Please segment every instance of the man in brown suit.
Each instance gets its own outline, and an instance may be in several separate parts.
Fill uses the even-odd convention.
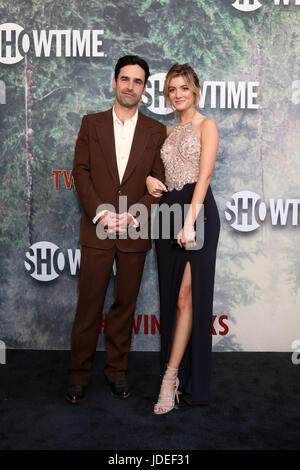
[[[77,403],[83,400],[92,371],[92,363],[96,350],[100,326],[100,318],[114,260],[116,261],[116,270],[114,290],[114,301],[107,316],[106,333],[106,363],[104,371],[114,396],[126,399],[130,394],[126,378],[134,313],[145,261],[146,253],[151,247],[150,230],[151,204],[158,204],[159,198],[148,195],[145,182],[149,174],[164,182],[164,170],[160,155],[160,148],[166,136],[166,129],[164,125],[138,112],[138,104],[145,89],[149,73],[148,65],[144,60],[136,56],[124,56],[116,64],[113,85],[115,92],[115,102],[113,108],[104,112],[84,116],[76,143],[73,173],[75,185],[82,207],[82,221],[79,242],[82,246],[78,286],[78,304],[72,331],[71,365],[69,376],[69,385],[66,397],[71,403]],[[129,236],[132,229],[143,231],[148,223],[147,237],[133,238]],[[147,208],[147,217],[141,217],[142,213],[132,206],[137,203],[142,204]],[[126,196],[128,211],[121,211],[120,198]]]

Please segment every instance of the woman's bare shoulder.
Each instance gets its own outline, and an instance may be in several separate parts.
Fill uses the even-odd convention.
[[[202,116],[202,114],[200,118],[200,116],[196,118],[193,122],[194,126],[200,131],[205,127],[217,127],[217,122],[215,119],[215,118],[208,116]]]
[[[207,116],[201,116],[201,118],[196,118],[193,122],[196,131],[199,137],[200,141],[202,141],[202,137],[204,133],[211,133],[217,135],[218,135],[218,127],[217,122],[213,117]]]

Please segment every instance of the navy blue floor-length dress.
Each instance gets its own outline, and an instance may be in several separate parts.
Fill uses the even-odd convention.
[[[190,262],[192,281],[192,304],[193,310],[192,333],[179,369],[180,390],[185,400],[192,404],[208,404],[210,399],[211,356],[212,342],[212,325],[213,303],[216,254],[220,228],[220,221],[218,209],[210,185],[204,199],[204,242],[201,249],[193,250],[185,250],[161,236],[155,242],[157,258],[160,301],[161,349],[161,374],[164,373],[169,359],[175,322],[178,296],[186,263]],[[182,206],[191,202],[199,171],[200,149],[200,141],[191,122],[176,125],[162,147],[162,157],[166,172],[166,182],[169,191],[162,196],[159,207],[165,204],[171,206],[176,203]]]

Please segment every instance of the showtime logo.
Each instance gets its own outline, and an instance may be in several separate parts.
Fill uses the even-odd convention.
[[[233,108],[238,109],[257,109],[261,107],[256,101],[258,97],[258,92],[259,82],[254,81],[250,82],[241,81],[237,82],[231,81],[204,81],[200,97],[199,108],[203,108],[208,105],[211,108],[229,109]],[[158,73],[149,77],[145,93],[142,97],[142,101],[153,114],[166,115],[172,113],[174,109],[166,107],[165,100],[163,94],[163,90],[166,73]]]
[[[226,205],[229,210],[225,210],[225,218],[235,230],[243,232],[248,232],[256,230],[266,218],[267,212],[267,206],[263,201],[259,202],[260,197],[257,193],[249,191],[242,191],[235,193],[232,197],[234,203],[226,202]],[[300,199],[277,199],[279,200],[269,199],[269,209],[271,222],[273,226],[277,225],[286,226],[287,224],[289,213],[291,218],[291,225],[295,226],[299,225],[299,211]]]
[[[41,241],[32,245],[26,253],[24,262],[25,268],[30,275],[36,280],[44,282],[51,281],[57,278],[64,270],[68,263],[70,274],[75,276],[80,265],[80,261],[81,253],[80,249],[67,249],[67,254],[65,255],[58,246],[53,243],[46,241]]]
[[[24,59],[24,54],[28,53],[29,49],[33,46],[36,57],[49,57],[53,55],[57,57],[104,57],[104,51],[98,51],[103,42],[98,37],[104,34],[104,30],[84,30],[81,32],[78,30],[43,30],[39,31],[35,30],[32,31],[32,37],[25,33],[23,27],[14,23],[5,23],[0,26],[0,63],[7,64],[15,64]]]
[[[241,11],[248,12],[253,11],[261,7],[262,6],[260,2],[257,0],[237,0],[231,5],[235,8]]]
[[[75,276],[77,273],[80,266],[81,254],[81,249],[67,249],[65,255],[60,248],[54,243],[47,241],[41,241],[32,245],[25,254],[24,266],[28,273],[35,279],[42,282],[48,282],[58,278],[61,273],[68,267],[69,273]],[[114,260],[112,270],[113,274],[116,275],[116,264]]]
[[[262,5],[258,0],[237,0],[231,5],[238,10],[245,12],[251,12],[256,10],[260,8]],[[290,4],[290,0],[274,0],[274,5],[278,5],[276,6],[282,5],[287,6]],[[300,0],[294,0],[294,5],[300,5]]]
[[[148,108],[148,110],[155,114],[166,115],[172,113],[174,109],[166,107],[165,100],[163,94],[163,90],[166,73],[159,73],[151,75],[148,79],[145,94],[142,95],[142,101]]]

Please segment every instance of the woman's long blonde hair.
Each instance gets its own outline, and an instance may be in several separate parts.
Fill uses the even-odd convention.
[[[174,77],[183,76],[185,79],[188,85],[195,95],[195,108],[198,104],[200,99],[200,93],[201,91],[200,86],[199,79],[196,73],[192,67],[188,63],[182,64],[176,64],[171,67],[167,73],[165,80],[163,92],[166,102],[167,106],[170,107],[169,92],[169,88],[170,82]]]

